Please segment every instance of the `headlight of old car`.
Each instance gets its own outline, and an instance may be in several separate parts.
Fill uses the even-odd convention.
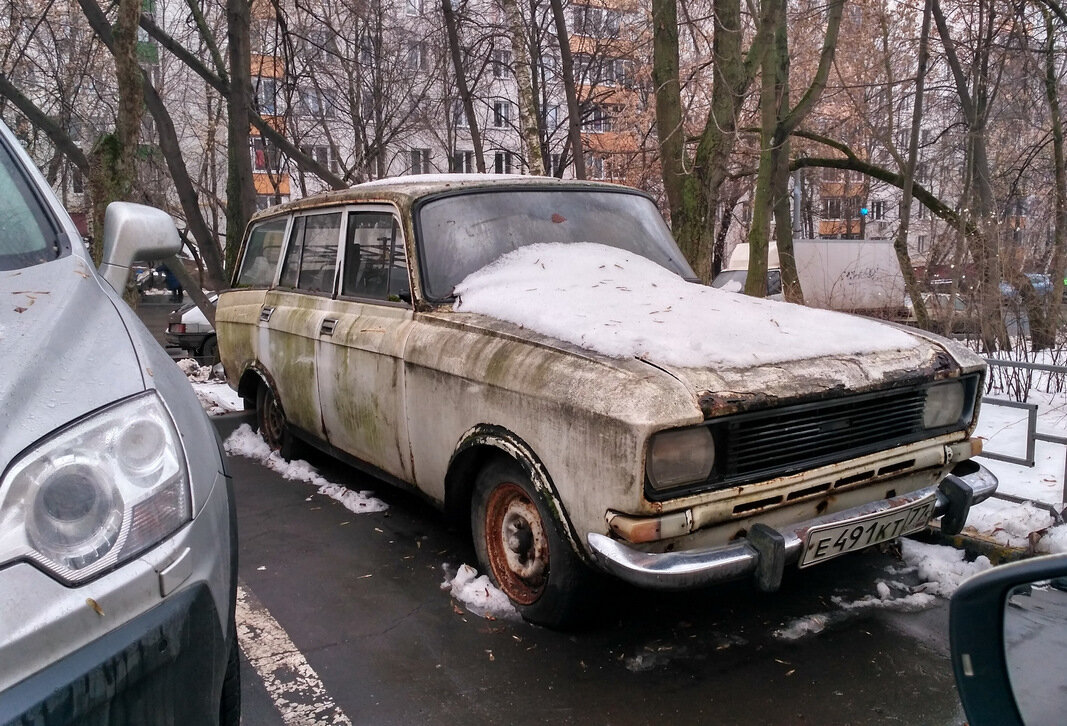
[[[710,475],[715,462],[715,445],[713,437],[708,427],[701,426],[692,428],[657,433],[652,439],[647,460],[646,469],[650,483],[657,492],[706,480]]]
[[[173,533],[191,518],[190,492],[183,449],[171,417],[155,392],[148,392],[87,416],[34,445],[12,463],[0,484],[0,563],[27,558],[67,583],[83,582],[139,554]]]
[[[923,425],[929,429],[934,429],[952,425],[959,421],[963,415],[967,396],[963,382],[956,380],[932,386],[928,389],[923,414]]]

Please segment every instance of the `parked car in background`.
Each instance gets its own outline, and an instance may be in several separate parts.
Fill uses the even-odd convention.
[[[235,630],[236,532],[232,487],[216,435],[189,384],[116,291],[124,289],[132,260],[172,255],[180,245],[172,219],[162,211],[120,202],[108,207],[103,231],[104,261],[98,274],[73,222],[9,130],[0,123],[0,330],[0,524],[0,723],[58,725],[239,724],[240,714],[239,664]]]
[[[980,332],[980,321],[976,305],[958,293],[922,293],[922,298],[928,314],[936,324],[948,320],[951,328],[946,332],[959,335],[974,334]],[[907,316],[903,322],[913,326],[918,323],[910,297],[906,301]]]
[[[168,345],[180,348],[199,360],[202,364],[211,365],[218,362],[218,348],[215,330],[198,306],[192,300],[173,310],[168,316],[168,325],[165,338]],[[217,294],[213,294],[208,297],[211,304],[215,305],[218,298]]]
[[[216,318],[220,353],[230,383],[246,401],[255,401],[259,427],[268,444],[287,455],[299,439],[402,486],[413,487],[470,527],[479,562],[526,618],[550,625],[566,624],[589,606],[593,569],[650,588],[689,588],[746,576],[767,592],[777,590],[787,568],[804,567],[923,528],[938,515],[944,532],[959,532],[971,506],[994,492],[997,479],[973,460],[981,441],[972,438],[986,367],[981,358],[950,342],[857,317],[732,294],[698,284],[649,195],[616,185],[497,175],[447,175],[380,180],[275,207],[255,215],[246,232],[231,289],[220,292]]]

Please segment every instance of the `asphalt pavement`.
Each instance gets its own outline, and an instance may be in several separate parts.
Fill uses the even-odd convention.
[[[387,513],[353,514],[306,483],[286,480],[256,462],[240,457],[230,459],[238,505],[241,590],[251,606],[242,610],[244,725],[290,724],[652,724],[961,724],[964,720],[952,678],[947,639],[947,602],[913,613],[878,608],[850,610],[839,605],[874,594],[878,580],[907,578],[893,569],[901,565],[891,551],[861,552],[787,577],[781,592],[766,596],[744,582],[683,593],[647,592],[619,585],[605,592],[598,617],[585,631],[561,633],[519,622],[488,620],[465,611],[441,587],[445,565],[474,564],[474,551],[464,534],[450,530],[441,515],[421,499],[316,454],[309,459],[329,480],[373,493],[390,504]],[[249,415],[233,414],[214,419],[224,438]],[[792,641],[779,633],[799,624],[823,629]]]

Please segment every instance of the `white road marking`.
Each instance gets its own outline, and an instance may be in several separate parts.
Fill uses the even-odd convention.
[[[245,656],[262,680],[285,724],[292,726],[351,726],[351,721],[335,703],[313,669],[290,639],[285,631],[253,593],[239,585],[237,589],[236,617],[238,642]]]

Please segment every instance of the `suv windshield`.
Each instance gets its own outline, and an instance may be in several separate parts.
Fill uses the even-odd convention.
[[[0,141],[0,270],[13,270],[38,264],[56,259],[60,252],[57,242],[57,234],[26,180],[23,172],[4,144]]]
[[[416,228],[426,297],[440,301],[452,297],[454,287],[468,275],[513,250],[536,243],[565,243],[592,242],[623,249],[651,260],[689,280],[696,280],[696,276],[682,256],[653,202],[644,196],[625,192],[590,190],[508,189],[454,194],[429,200],[419,208]]]

